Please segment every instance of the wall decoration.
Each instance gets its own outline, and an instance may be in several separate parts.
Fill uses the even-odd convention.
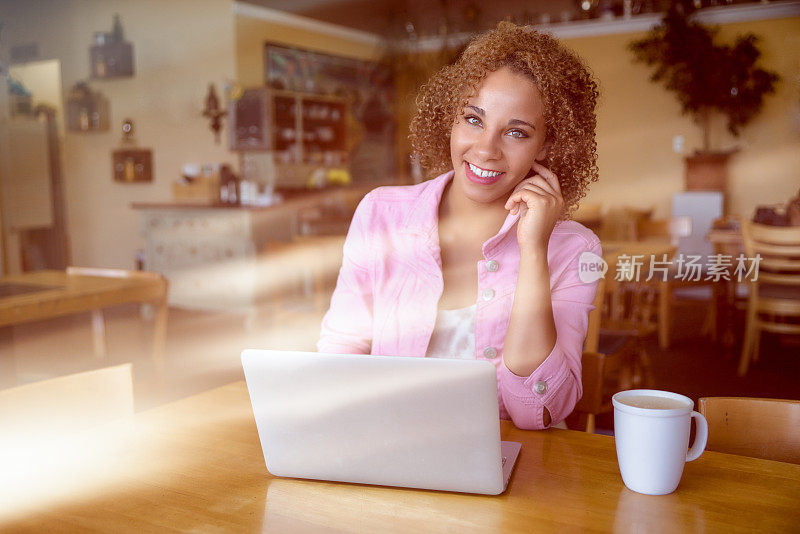
[[[83,132],[108,130],[110,121],[109,103],[108,98],[99,92],[91,89],[86,82],[78,82],[71,89],[67,99],[67,128],[71,131]]]
[[[216,145],[220,143],[220,131],[222,127],[222,120],[225,116],[227,112],[221,108],[220,101],[213,83],[209,83],[208,89],[205,101],[205,107],[202,113],[202,115],[210,120],[210,129],[214,132]]]
[[[117,182],[129,183],[138,182],[152,182],[152,151],[148,149],[121,149],[113,151],[113,158],[114,180]]]
[[[94,43],[90,48],[90,59],[91,77],[95,79],[102,79],[124,77],[130,77],[134,75],[133,44],[124,40],[124,34],[119,16],[115,13],[112,32],[96,32],[94,36]]]
[[[112,169],[114,181],[124,183],[153,182],[152,150],[138,148],[135,141],[133,120],[129,119],[124,119],[122,127],[123,136],[121,140],[122,148],[112,151]]]

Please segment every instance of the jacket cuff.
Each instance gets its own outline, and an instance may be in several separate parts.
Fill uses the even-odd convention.
[[[556,344],[552,351],[537,369],[527,377],[518,376],[508,369],[504,361],[500,368],[500,382],[504,403],[509,413],[517,426],[522,427],[520,423],[526,427],[541,428],[546,428],[543,423],[544,408],[547,407],[551,415],[551,424],[557,423],[562,419],[557,419],[563,410],[562,406],[565,396],[569,397],[568,393],[562,390],[562,385],[570,378],[571,373],[564,354]],[[526,420],[517,422],[521,418]]]

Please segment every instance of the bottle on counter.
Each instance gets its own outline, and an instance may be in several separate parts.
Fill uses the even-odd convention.
[[[231,205],[241,205],[241,200],[240,182],[238,176],[234,174],[229,164],[224,164],[220,166],[220,202]]]
[[[251,181],[242,179],[239,183],[240,197],[240,204],[245,205],[250,205],[254,204],[255,199],[256,195],[256,184]]]

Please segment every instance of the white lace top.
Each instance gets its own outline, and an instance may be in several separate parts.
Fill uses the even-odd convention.
[[[433,358],[476,359],[475,346],[475,327],[476,303],[469,307],[450,310],[439,310],[434,328],[427,351],[426,356]]]

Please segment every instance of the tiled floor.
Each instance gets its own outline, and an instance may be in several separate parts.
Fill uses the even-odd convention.
[[[310,300],[298,298],[277,308],[266,309],[246,328],[245,316],[174,309],[170,309],[164,384],[160,385],[154,380],[154,370],[151,359],[152,323],[142,319],[137,306],[123,306],[106,311],[109,361],[98,361],[93,356],[89,314],[17,326],[14,331],[14,349],[20,382],[29,382],[125,362],[134,363],[134,390],[136,409],[140,410],[242,379],[239,355],[243,348],[265,348],[295,350],[314,350],[323,310],[314,309]],[[715,395],[756,396],[800,399],[800,344],[780,341],[777,337],[765,335],[763,345],[763,356],[743,379],[737,376],[738,351],[727,353],[697,333],[705,310],[703,303],[683,305],[676,315],[673,346],[668,351],[660,351],[654,338],[647,348],[653,360],[657,388],[675,391],[693,398]],[[597,428],[612,428],[611,417],[600,417]],[[741,332],[743,320],[740,315],[736,331]]]

